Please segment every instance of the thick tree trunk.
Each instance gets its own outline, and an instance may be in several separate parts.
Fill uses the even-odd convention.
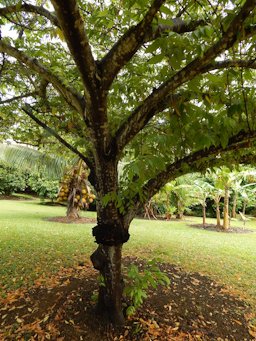
[[[232,214],[232,218],[236,218],[236,213],[237,199],[237,194],[235,191],[233,201]]]
[[[225,189],[224,202],[224,209],[223,216],[224,214],[223,221],[223,229],[226,230],[229,228],[229,192],[228,188]]]
[[[100,271],[101,279],[100,283],[98,300],[97,307],[97,311],[106,321],[111,322],[115,325],[122,325],[124,322],[124,317],[122,307],[123,281],[121,271],[121,258],[122,244],[115,246],[109,246],[99,245],[98,249],[92,254],[91,259],[93,264],[96,269]]]
[[[117,170],[117,163],[112,160],[101,160],[96,170],[97,182],[97,225],[93,229],[93,234],[99,247],[95,251],[91,256],[91,260],[95,269],[99,271],[102,279],[99,288],[99,293],[97,307],[97,311],[106,322],[110,322],[116,325],[122,325],[124,322],[124,315],[122,309],[122,298],[124,282],[123,282],[121,270],[122,244],[128,241],[129,237],[128,229],[130,220],[125,221],[125,217],[121,215],[116,205],[115,199],[109,201],[103,206],[103,198],[110,193],[118,194],[117,179],[118,179]]]

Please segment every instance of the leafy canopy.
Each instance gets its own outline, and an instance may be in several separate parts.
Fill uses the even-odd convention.
[[[217,1],[183,1],[177,2],[160,0],[96,1],[17,1],[1,0],[0,17],[2,29],[0,43],[1,103],[0,116],[2,140],[11,137],[19,141],[38,145],[52,143],[52,134],[60,142],[77,154],[93,169],[101,157],[124,162],[122,174],[119,179],[119,197],[145,200],[157,192],[167,181],[190,171],[199,171],[213,164],[237,161],[251,162],[254,157],[251,147],[238,153],[239,148],[253,146],[256,131],[255,112],[255,40],[256,24],[255,0]],[[226,151],[226,160],[222,155]]]

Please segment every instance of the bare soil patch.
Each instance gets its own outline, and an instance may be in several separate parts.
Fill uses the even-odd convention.
[[[0,301],[0,340],[8,341],[17,340],[44,340],[75,341],[86,340],[91,341],[124,340],[128,341],[133,340],[185,340],[199,340],[203,341],[212,340],[233,340],[237,341],[254,340],[256,330],[249,328],[248,321],[250,314],[250,308],[241,300],[230,293],[228,289],[216,283],[209,278],[198,273],[188,273],[177,267],[170,264],[160,264],[161,269],[169,276],[171,283],[168,289],[160,287],[156,290],[150,291],[147,300],[135,316],[127,320],[126,324],[121,330],[116,330],[110,325],[104,324],[96,315],[94,310],[95,304],[92,299],[92,294],[97,288],[97,272],[88,264],[70,269],[61,269],[59,273],[45,281],[40,279],[27,291],[18,291],[8,294],[7,298]],[[144,261],[134,258],[125,258],[124,265],[135,263],[143,270]]]

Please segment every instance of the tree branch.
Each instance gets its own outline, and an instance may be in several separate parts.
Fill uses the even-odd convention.
[[[75,90],[65,85],[63,81],[56,76],[51,72],[36,59],[28,56],[24,53],[15,48],[10,45],[6,44],[3,40],[0,40],[0,52],[4,52],[13,57],[27,66],[36,73],[40,75],[42,78],[51,83],[54,87],[63,97],[70,106],[77,111],[83,116],[84,114],[84,102],[82,96],[78,94]]]
[[[173,32],[181,34],[183,33],[190,32],[194,31],[197,27],[206,25],[208,23],[204,20],[199,20],[187,22],[184,21],[179,18],[174,18],[173,21],[173,25],[167,25],[159,24],[156,29],[151,26],[148,30],[147,34],[146,34],[144,43],[154,40],[162,36],[164,33]]]
[[[202,74],[203,73],[214,70],[228,68],[235,68],[233,67],[242,68],[249,68],[256,69],[256,56],[255,59],[251,60],[227,60],[209,63],[206,67],[201,70]]]
[[[0,16],[4,16],[4,17],[9,14],[21,12],[34,13],[42,16],[46,18],[55,26],[59,27],[58,19],[57,19],[55,15],[44,8],[45,7],[40,6],[36,6],[24,3],[25,4],[19,5],[14,5],[1,8],[0,9]]]
[[[238,34],[242,29],[243,23],[250,13],[255,8],[256,0],[247,0],[233,20],[226,31],[220,39],[208,49],[205,52],[202,56],[196,58],[159,87],[152,92],[143,102],[140,106],[138,106],[127,120],[127,121],[122,124],[116,133],[115,139],[120,151],[136,134],[139,131],[143,128],[143,124],[148,122],[147,118],[151,118],[163,108],[163,101],[174,93],[177,88],[188,81],[193,79],[196,75],[207,71],[207,67],[217,55],[229,48],[236,42]],[[160,110],[157,109],[159,105]]]
[[[84,23],[82,18],[79,12],[79,9],[76,0],[52,0],[56,13],[66,41],[80,73],[85,87],[87,89],[91,96],[86,96],[87,105],[89,105],[91,98],[97,97],[97,71],[96,64],[94,60],[89,42],[84,27]]]
[[[120,153],[127,144],[129,142],[136,136],[139,131],[143,129],[153,116],[154,117],[157,113],[169,107],[175,107],[175,104],[182,100],[183,96],[180,94],[171,94],[158,103],[157,107],[153,107],[148,110],[145,115],[141,115],[141,106],[137,108],[119,128],[116,132],[114,139],[117,151]]]
[[[29,93],[22,95],[17,96],[1,101],[0,100],[0,105],[3,104],[10,103],[17,100],[24,98],[30,97],[35,95],[38,93],[36,92],[29,92]]]
[[[167,166],[165,170],[157,174],[155,178],[150,179],[142,188],[141,191],[144,194],[139,198],[143,197],[144,201],[141,203],[146,202],[162,188],[168,182],[182,175],[192,172],[202,172],[211,166],[218,165],[226,160],[220,159],[220,155],[233,151],[250,148],[252,146],[252,142],[256,140],[256,131],[250,132],[242,131],[229,139],[228,145],[224,148],[220,145],[216,146],[212,146],[206,149],[200,150],[193,153],[178,160]],[[236,162],[236,163],[240,161],[240,157],[237,152],[236,155],[232,154],[232,160]],[[139,194],[137,194],[132,201],[134,205],[138,202]],[[241,156],[241,161],[244,161],[243,156]],[[131,203],[129,202],[132,211],[133,209]]]
[[[63,145],[75,154],[79,156],[88,166],[90,168],[92,168],[92,162],[80,152],[66,141],[54,130],[35,116],[32,112],[31,107],[27,104],[26,106],[21,109],[40,126],[53,136]]]
[[[132,27],[125,33],[100,62],[100,67],[102,71],[102,80],[104,89],[108,89],[116,76],[121,69],[132,57],[140,47],[145,42],[145,38],[149,29],[151,28],[151,24],[155,16],[164,2],[166,0],[154,0],[151,6],[142,21],[137,25]]]

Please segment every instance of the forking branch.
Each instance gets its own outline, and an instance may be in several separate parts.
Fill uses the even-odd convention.
[[[247,0],[230,24],[228,28],[221,38],[209,48],[205,52],[203,55],[196,58],[190,63],[179,71],[156,89],[144,100],[142,104],[138,106],[126,120],[126,121],[121,124],[114,137],[116,143],[121,151],[126,145],[145,125],[146,122],[160,111],[158,107],[162,110],[164,100],[169,97],[175,94],[176,89],[187,81],[191,80],[199,74],[206,72],[214,67],[219,68],[220,64],[214,62],[214,59],[221,53],[232,46],[237,40],[237,32],[240,32],[243,26],[245,19],[249,16],[251,11],[255,8],[256,0]]]

